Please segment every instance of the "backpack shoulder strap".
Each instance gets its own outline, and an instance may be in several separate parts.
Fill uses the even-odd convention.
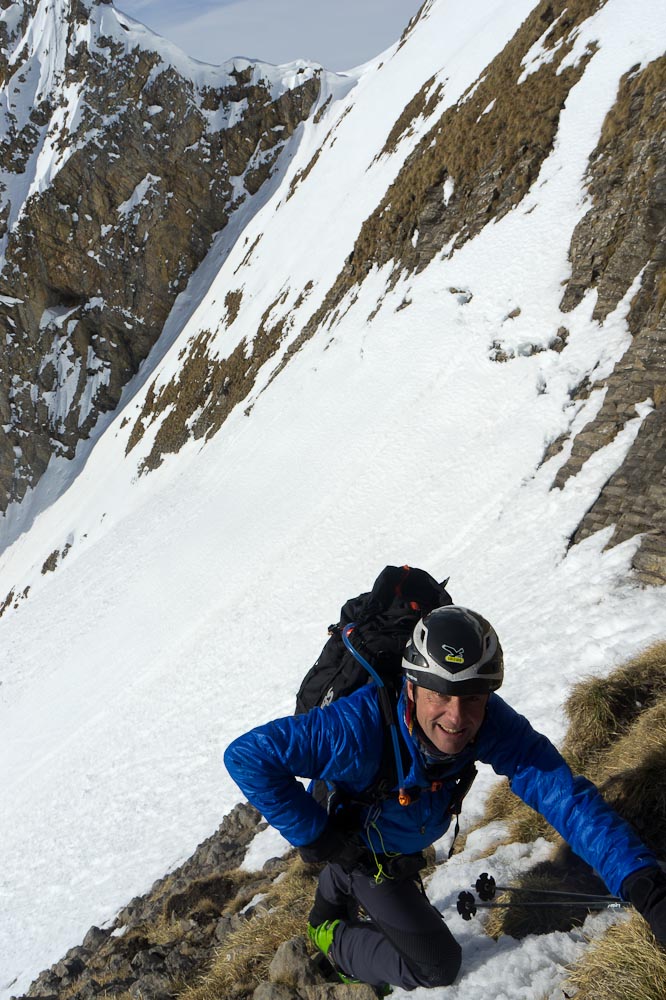
[[[450,847],[448,856],[449,860],[453,854],[460,827],[459,818],[462,807],[463,800],[470,790],[474,781],[477,777],[478,771],[475,765],[474,761],[469,761],[455,778],[456,783],[449,807],[449,811],[451,815],[455,816],[455,822],[453,838]]]
[[[356,660],[361,663],[376,683],[378,694],[378,701],[384,729],[384,744],[388,744],[392,750],[399,791],[398,798],[401,804],[408,805],[410,800],[404,790],[404,772],[397,714],[397,703],[394,686],[387,687],[381,676],[353,644],[350,637],[354,630],[355,624],[351,623],[342,630],[342,637],[344,644]]]
[[[383,731],[384,739],[380,764],[374,780],[365,793],[369,802],[380,802],[394,797],[399,794],[396,789],[401,784],[401,778],[408,774],[412,765],[412,758],[408,747],[402,738],[398,735],[398,748],[400,755],[400,773],[396,758],[395,745],[391,732],[391,723],[399,732],[398,717],[398,703],[400,696],[399,692],[393,688],[384,688],[385,696],[385,703],[383,717]],[[392,723],[387,720],[387,711],[390,707]],[[400,789],[409,795],[410,789]]]

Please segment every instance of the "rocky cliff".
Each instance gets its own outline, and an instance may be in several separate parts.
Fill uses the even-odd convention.
[[[160,336],[174,301],[234,213],[245,211],[287,152],[299,124],[311,113],[320,93],[320,70],[303,63],[284,71],[239,59],[217,70],[188,60],[102,0],[27,0],[15,4],[2,0],[0,19],[0,75],[2,107],[0,122],[0,319],[4,348],[0,362],[0,511],[38,481],[53,456],[73,457],[79,440],[88,436],[101,414],[117,406],[122,390]]]

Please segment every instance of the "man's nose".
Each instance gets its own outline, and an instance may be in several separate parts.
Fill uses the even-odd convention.
[[[452,696],[448,704],[448,718],[453,723],[462,723],[464,715],[464,704],[462,700],[459,696]]]

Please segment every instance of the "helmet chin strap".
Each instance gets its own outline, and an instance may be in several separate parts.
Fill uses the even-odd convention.
[[[412,735],[416,719],[416,709],[415,702],[407,692],[406,697],[405,722],[410,736]]]

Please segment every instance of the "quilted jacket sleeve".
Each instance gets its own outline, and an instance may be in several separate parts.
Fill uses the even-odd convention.
[[[363,690],[322,709],[314,709],[307,714],[282,718],[252,730],[236,739],[226,750],[224,759],[227,770],[249,800],[276,829],[295,846],[310,844],[322,832],[327,820],[326,812],[306,790],[298,778],[325,779],[359,792],[370,785],[379,767],[383,739],[376,701],[367,691]]]
[[[527,720],[512,709],[498,695],[492,695],[489,704],[487,719],[479,735],[477,751],[479,759],[489,763],[497,773],[507,776],[513,792],[545,818],[563,837],[575,852],[599,873],[612,893],[619,895],[624,878],[635,870],[657,863],[655,858],[625,821],[607,804],[594,785],[583,777],[574,776],[561,755],[547,738],[534,730]]]

